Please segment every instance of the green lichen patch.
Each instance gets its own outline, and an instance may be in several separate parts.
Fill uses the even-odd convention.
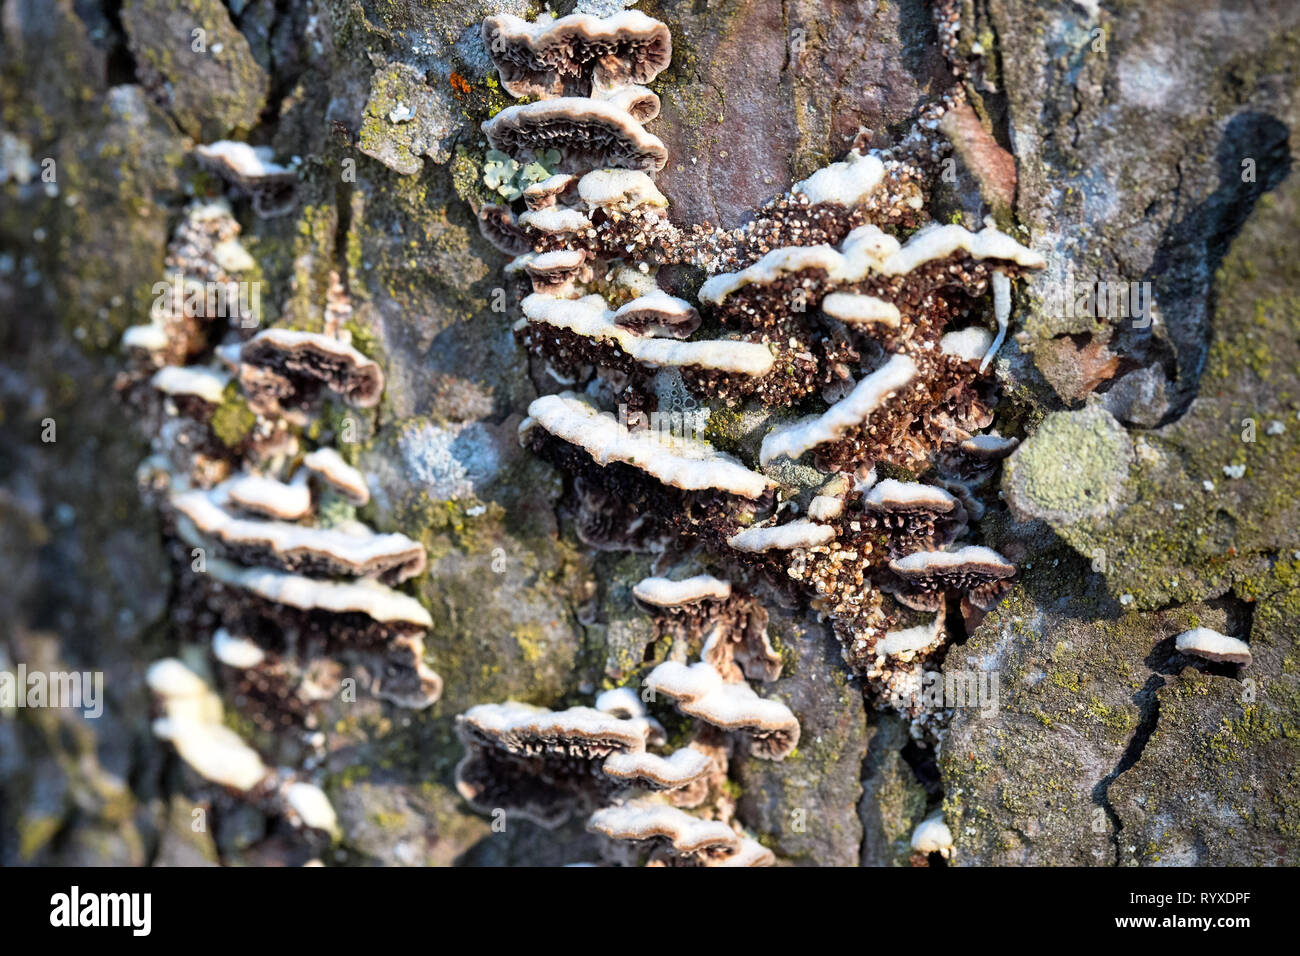
[[[1101,516],[1116,508],[1133,460],[1132,443],[1123,427],[1102,406],[1092,405],[1081,410],[1049,414],[1041,423],[1037,431],[1024,441],[1008,461],[1004,473],[1003,486],[1009,504],[1021,519],[1041,518],[1058,527],[1072,525],[1083,519]]]

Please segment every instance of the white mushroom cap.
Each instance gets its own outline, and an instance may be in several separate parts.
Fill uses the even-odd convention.
[[[666,757],[646,752],[613,754],[604,761],[602,768],[606,775],[620,779],[643,781],[659,789],[676,789],[686,786],[708,773],[713,765],[713,760],[700,750],[684,747],[673,752]]]
[[[186,395],[196,397],[211,405],[221,404],[224,390],[230,379],[230,375],[224,371],[203,367],[194,366],[190,367],[164,366],[155,373],[151,380],[154,388],[169,396],[177,396]]]
[[[625,719],[641,717],[645,716],[645,707],[640,697],[634,688],[627,686],[604,691],[597,696],[595,702],[595,709]]]
[[[247,669],[255,667],[265,659],[266,654],[257,644],[245,637],[236,637],[224,628],[219,628],[213,633],[212,646],[214,656],[224,664],[239,669]]]
[[[1195,655],[1213,661],[1234,663],[1246,665],[1251,663],[1252,657],[1249,645],[1241,640],[1204,627],[1199,627],[1179,634],[1175,642],[1176,649],[1183,653]]]
[[[940,348],[943,353],[961,360],[971,362],[982,359],[991,347],[993,336],[988,330],[978,326],[972,326],[965,329],[947,333],[940,340]]]
[[[828,295],[823,299],[821,307],[824,314],[850,325],[856,326],[867,325],[880,325],[890,328],[899,328],[902,314],[894,304],[873,296],[854,293],[835,292]]]
[[[851,151],[844,161],[833,163],[815,172],[808,178],[796,184],[792,189],[792,193],[805,195],[810,204],[833,203],[845,206],[854,206],[874,190],[884,176],[884,165],[878,158]]]
[[[826,544],[836,537],[836,530],[828,525],[818,524],[806,519],[798,519],[782,525],[747,528],[730,536],[727,540],[728,545],[736,550],[755,553],[771,550],[788,550],[813,547]]]
[[[702,574],[678,581],[662,577],[645,578],[633,587],[633,595],[644,603],[659,607],[676,607],[708,599],[723,600],[731,596],[731,585],[710,575]]]
[[[604,808],[595,812],[588,822],[588,829],[616,840],[643,841],[658,839],[666,840],[677,854],[690,854],[712,850],[734,850],[739,848],[740,838],[728,825],[720,821],[700,819],[674,807],[662,804],[630,803],[625,805]]]
[[[318,787],[312,784],[299,781],[289,783],[284,789],[283,794],[287,806],[294,811],[305,826],[331,833],[337,833],[339,828],[337,817],[331,804],[324,792]]]
[[[772,484],[771,480],[746,468],[737,460],[705,444],[688,439],[648,438],[633,434],[610,414],[600,412],[570,392],[540,397],[529,406],[529,419],[520,425],[521,436],[536,425],[559,438],[584,449],[602,467],[612,460],[625,463],[644,471],[664,484],[686,490],[715,489],[750,499],[760,498]]]
[[[644,205],[660,208],[666,208],[669,203],[647,174],[638,170],[614,169],[602,169],[589,172],[580,179],[578,185],[579,195],[592,211],[598,208],[615,208],[625,210]]]
[[[942,634],[944,619],[944,615],[941,611],[932,622],[896,631],[889,631],[876,644],[874,650],[877,655],[893,656],[917,652],[928,648],[934,644]]]
[[[811,448],[837,440],[862,423],[898,391],[910,384],[918,373],[916,363],[907,355],[897,354],[882,366],[862,379],[847,396],[822,414],[769,432],[762,441],[759,460],[764,465],[779,456],[797,459]]]
[[[154,722],[153,729],[156,736],[170,741],[184,761],[205,779],[236,790],[246,792],[263,780],[269,771],[257,753],[251,748],[233,731],[221,724],[165,717]]]
[[[911,841],[911,846],[915,851],[926,854],[938,852],[947,860],[953,853],[953,838],[950,830],[944,820],[941,812],[924,819],[915,829]]]
[[[957,499],[948,492],[935,486],[917,482],[903,482],[893,479],[883,479],[871,488],[862,501],[869,510],[918,509],[945,513],[953,510],[957,505]]]

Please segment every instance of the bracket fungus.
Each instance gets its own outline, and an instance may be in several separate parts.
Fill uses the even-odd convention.
[[[725,823],[698,818],[671,806],[648,803],[632,803],[598,810],[588,821],[588,829],[612,840],[654,845],[661,854],[656,858],[660,864],[718,866],[743,855],[743,864],[734,861],[732,865],[763,866],[773,863],[773,855],[754,841],[744,838]]]
[[[674,701],[680,711],[726,731],[739,733],[749,738],[753,755],[779,761],[788,755],[798,744],[800,729],[798,721],[788,707],[776,700],[760,698],[747,683],[727,683],[711,664],[701,661],[689,666],[670,661],[656,667],[646,678],[646,686],[657,694],[662,694]]]
[[[929,816],[916,826],[911,839],[912,849],[917,853],[926,856],[937,852],[943,859],[950,859],[954,851],[954,844],[952,834],[941,813]]]
[[[977,231],[931,222],[925,207],[926,162],[916,157],[944,109],[923,110],[908,149],[854,149],[763,205],[742,227],[674,224],[654,176],[669,159],[664,143],[640,127],[660,113],[657,94],[639,87],[668,65],[671,37],[657,20],[623,13],[523,20],[501,14],[485,21],[482,36],[507,91],[538,100],[509,107],[481,126],[489,144],[519,163],[558,150],[560,171],[525,188],[519,202],[498,212],[513,230],[507,274],[528,278],[532,294],[519,296],[512,331],[541,371],[573,390],[536,398],[518,432],[521,444],[565,473],[579,539],[591,548],[648,550],[657,562],[654,575],[629,584],[635,603],[653,617],[656,639],[671,638],[667,661],[647,647],[645,686],[697,721],[690,747],[714,757],[711,771],[687,748],[659,754],[652,743],[607,756],[599,787],[584,769],[585,801],[614,800],[590,825],[621,841],[653,843],[652,863],[699,855],[682,836],[708,815],[730,822],[730,806],[715,784],[727,775],[732,733],[749,741],[754,756],[779,759],[794,750],[800,723],[780,701],[757,696],[748,680],[780,681],[781,662],[767,635],[763,598],[806,607],[827,618],[867,696],[906,715],[919,739],[936,742],[942,718],[893,701],[945,647],[947,594],[960,592],[971,606],[987,610],[1010,585],[1015,565],[977,542],[984,507],[975,494],[1014,442],[989,433],[998,389],[986,372],[1010,325],[1011,284],[1045,265],[1043,257],[990,224]],[[558,778],[534,765],[511,781],[531,807]],[[641,702],[621,689],[602,696],[625,722],[644,718]],[[652,790],[695,778],[644,802],[607,789],[613,776]],[[693,296],[680,274],[665,265],[703,270],[704,280]],[[713,572],[661,577],[668,567],[707,567]],[[493,784],[494,799],[506,801],[508,786]],[[728,841],[727,859],[748,857]]]
[[[644,130],[634,116],[615,102],[579,97],[566,97],[507,107],[482,125],[482,130],[491,146],[513,156],[530,159],[549,149],[561,151],[560,172],[574,172],[599,166],[653,172],[661,170],[667,162],[667,150],[659,139]]]
[[[164,712],[155,728],[200,775],[303,830],[335,835],[339,824],[323,793],[294,770],[273,770],[221,722],[223,695],[237,704],[241,717],[266,733],[316,728],[322,702],[334,695],[349,664],[374,697],[404,708],[426,708],[441,696],[442,680],[425,662],[424,638],[433,621],[418,600],[392,587],[424,571],[424,546],[402,534],[379,534],[355,519],[352,508],[369,500],[365,478],[329,445],[331,425],[311,421],[326,388],[353,407],[374,407],[385,384],[382,368],[339,337],[272,327],[249,336],[260,320],[255,302],[210,300],[205,291],[225,288],[257,265],[238,242],[239,226],[225,202],[191,204],[168,245],[166,266],[175,272],[145,325],[135,326],[122,340],[129,364],[118,385],[133,403],[140,403],[153,452],[139,470],[142,492],[165,513],[167,533],[177,541],[177,598],[199,644],[185,651],[210,655],[215,682],[212,688],[178,662],[161,662],[149,675]],[[222,162],[250,188],[288,180],[289,172],[250,165],[266,157],[237,143],[201,148],[209,163]],[[327,328],[336,328],[352,313],[346,290],[333,273],[323,302]],[[146,398],[160,395],[162,415]]]
[[[358,506],[365,505],[370,499],[369,489],[365,479],[361,472],[347,463],[336,449],[327,446],[318,449],[303,457],[303,467],[318,476],[331,488],[349,501]]]
[[[600,761],[614,754],[644,751],[652,726],[642,717],[625,718],[582,706],[559,712],[513,701],[497,704],[476,705],[457,717],[456,727],[467,753],[454,772],[457,790],[473,808],[488,814],[498,807],[549,828],[562,824],[578,809],[605,801],[618,788],[618,781],[600,773]]]
[[[276,400],[293,396],[314,397],[317,387],[324,386],[358,408],[368,408],[377,404],[384,387],[384,375],[379,365],[345,342],[324,334],[274,328],[261,331],[243,345],[240,355],[242,365],[269,370],[276,378],[289,384],[291,391],[276,394]]]
[[[972,545],[949,551],[917,551],[889,562],[889,567],[905,584],[897,595],[900,601],[919,610],[937,610],[945,591],[963,591],[974,606],[988,611],[1008,586],[1008,581],[1016,572],[1016,568],[1000,554],[986,547]]]
[[[753,595],[732,588],[730,584],[705,573],[676,581],[660,577],[645,578],[634,586],[633,595],[637,603],[655,618],[657,634],[683,640],[688,646],[697,648],[701,656],[729,681],[751,679],[770,681],[778,679],[782,668],[781,658],[772,647],[767,631],[768,613]]]
[[[222,140],[215,142],[196,146],[193,153],[202,165],[215,172],[251,199],[254,211],[259,217],[270,218],[291,213],[298,178],[295,170],[274,162],[272,148],[265,146],[252,146],[240,141]]]
[[[1226,635],[1205,627],[1199,627],[1177,635],[1175,643],[1176,649],[1181,653],[1195,655],[1210,661],[1246,665],[1251,663],[1252,657],[1249,645],[1245,641]]]
[[[248,792],[260,785],[270,772],[257,753],[236,734],[222,723],[223,708],[220,699],[201,678],[178,660],[169,658],[154,662],[147,672],[147,683],[160,702],[162,714],[153,724],[154,735],[171,742],[183,760],[205,779],[234,791]]]
[[[552,207],[558,204],[571,205],[568,200],[577,189],[579,178],[570,174],[558,173],[528,186],[522,191],[522,196],[529,210],[536,211]]]
[[[775,482],[746,468],[734,458],[692,438],[645,430],[635,433],[609,413],[603,413],[570,392],[538,398],[529,406],[529,417],[519,425],[520,443],[577,475],[589,489],[601,489],[604,496],[662,522],[669,522],[682,533],[713,537],[733,533],[738,526],[769,506]]]
[[[551,97],[566,94],[587,95],[593,91],[649,82],[668,66],[672,53],[671,37],[666,25],[638,11],[626,10],[605,18],[578,13],[556,19],[543,15],[534,24],[505,13],[486,18],[482,26],[482,39],[498,71],[502,85],[515,97],[530,96]]]
[[[702,751],[687,747],[673,752],[666,757],[647,752],[630,752],[613,754],[604,761],[601,768],[605,774],[620,780],[634,782],[653,790],[673,790],[685,787],[702,778],[713,769],[713,761]]]
[[[480,234],[497,249],[511,256],[516,256],[528,253],[532,247],[528,237],[520,226],[514,213],[509,207],[498,204],[485,204],[477,211],[476,219]]]
[[[282,815],[296,825],[337,837],[339,821],[328,798],[318,786],[297,778],[292,771],[276,771],[266,765],[258,753],[222,722],[223,708],[220,698],[200,676],[176,658],[163,658],[150,665],[145,679],[162,712],[153,724],[154,735],[171,743],[183,761],[205,780],[273,814]]]
[[[243,511],[268,518],[292,521],[307,517],[311,511],[312,503],[310,491],[304,481],[296,480],[292,483],[286,483],[270,477],[247,474],[241,474],[225,482],[225,491],[230,505]]]
[[[230,497],[228,488],[219,486],[211,491],[191,491],[172,497],[172,507],[191,525],[203,540],[218,544],[223,553],[242,563],[265,565],[284,570],[312,574],[346,576],[375,576],[389,583],[399,583],[423,572],[425,565],[424,547],[401,534],[377,534],[364,527],[352,532],[307,526],[283,521],[242,518],[226,510]]]
[[[700,322],[699,313],[690,303],[656,289],[648,294],[639,296],[623,304],[613,313],[613,323],[634,333],[649,336],[688,339],[698,329]]]

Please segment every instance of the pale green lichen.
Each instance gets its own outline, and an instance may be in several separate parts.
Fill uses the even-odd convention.
[[[1007,463],[1003,483],[1011,507],[1026,517],[1044,518],[1056,525],[1072,524],[1082,519],[1102,515],[1116,506],[1133,461],[1133,445],[1124,428],[1100,405],[1091,405],[1079,411],[1059,412],[1048,415],[1035,433],[1022,444]]]
[[[486,186],[507,202],[511,202],[519,198],[527,187],[550,177],[560,162],[561,156],[558,150],[543,150],[533,162],[522,165],[503,152],[493,149],[487,151],[482,170],[483,181]]]

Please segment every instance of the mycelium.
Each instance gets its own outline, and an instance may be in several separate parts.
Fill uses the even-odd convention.
[[[1011,561],[969,540],[985,506],[976,495],[1014,441],[989,434],[997,388],[986,373],[1008,331],[1014,282],[1045,264],[1041,256],[989,223],[979,230],[928,222],[923,185],[946,148],[931,132],[954,101],[930,104],[898,148],[856,149],[774,198],[737,229],[674,223],[654,176],[668,158],[662,142],[641,127],[659,116],[659,99],[640,87],[667,65],[668,31],[649,17],[620,15],[523,21],[500,15],[484,23],[483,36],[508,92],[539,99],[508,108],[482,126],[489,144],[521,162],[558,149],[561,172],[526,189],[520,201],[493,214],[508,233],[509,273],[530,280],[513,329],[541,370],[573,391],[535,399],[520,430],[520,443],[570,475],[579,538],[591,547],[642,549],[712,573],[645,578],[633,587],[634,600],[654,617],[657,638],[671,637],[671,657],[646,675],[646,686],[697,720],[694,745],[719,754],[712,773],[670,793],[679,802],[690,789],[698,811],[730,819],[717,787],[700,784],[726,771],[734,734],[752,742],[755,756],[784,757],[798,740],[799,720],[778,701],[756,695],[747,680],[778,680],[781,662],[768,641],[760,596],[805,603],[830,623],[872,703],[902,709],[925,741],[942,739],[942,717],[900,700],[945,650],[949,601],[970,617],[992,606],[1015,577]],[[644,832],[666,858],[682,856],[678,830],[692,820],[664,823],[659,800],[640,816],[620,803],[595,828],[635,842]],[[619,754],[610,769],[653,788],[702,765],[682,750],[667,756],[636,748]],[[705,280],[693,298],[679,271],[661,288],[660,267],[702,269]],[[744,426],[711,428],[717,414]],[[726,452],[703,439],[717,434]]]

